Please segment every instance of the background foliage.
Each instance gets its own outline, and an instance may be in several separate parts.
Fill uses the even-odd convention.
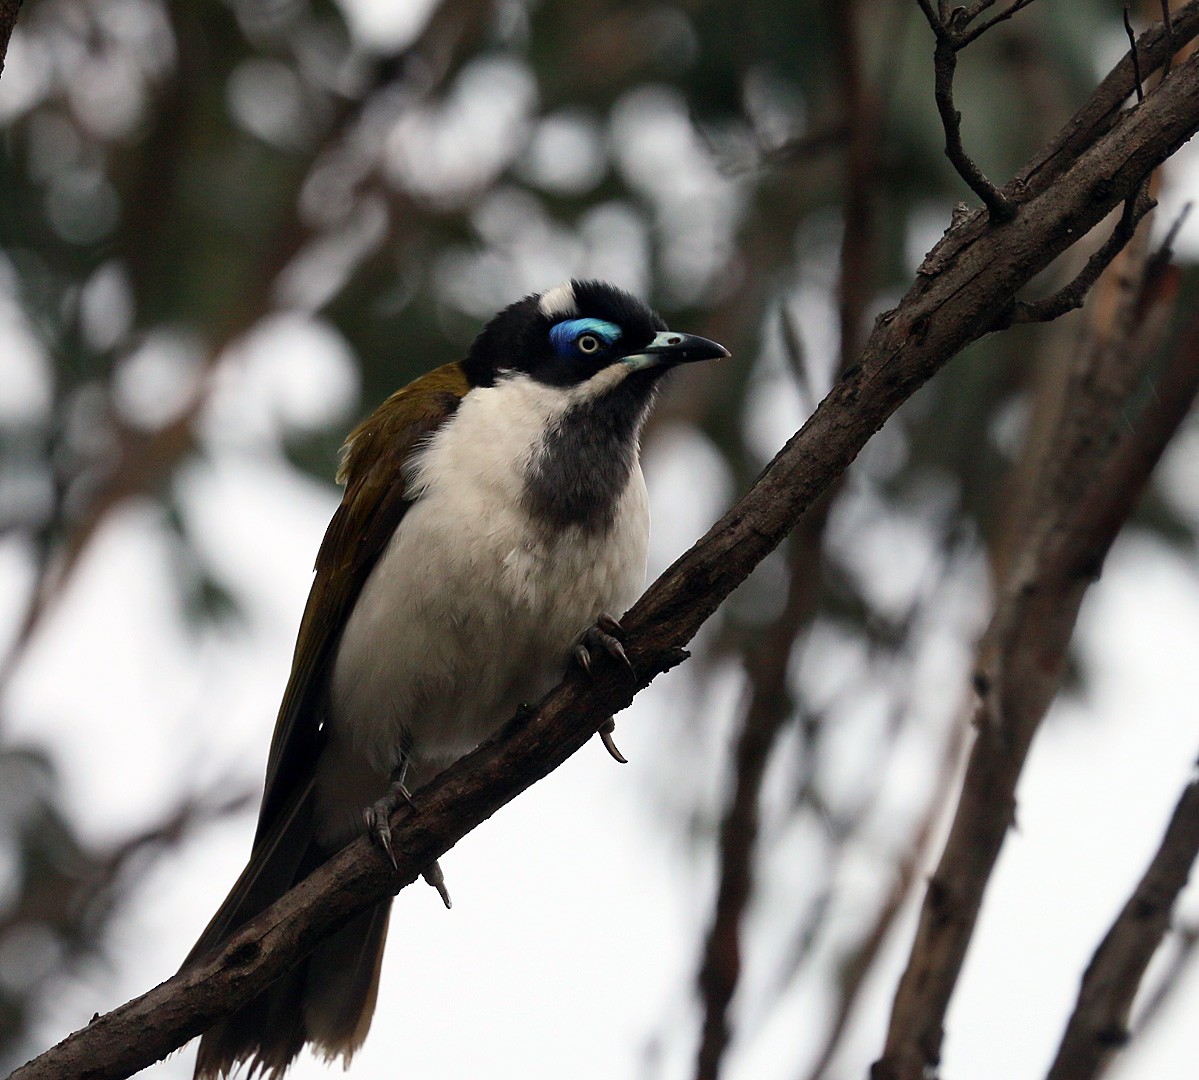
[[[652,486],[660,486],[658,568],[752,478],[853,357],[872,319],[900,294],[968,191],[946,161],[932,93],[932,39],[915,3],[680,0],[672,4],[566,0],[335,5],[305,0],[35,0],[25,4],[0,85],[0,372],[0,554],[6,633],[0,693],[0,1065],[19,1063],[64,1019],[45,1020],[62,988],[119,966],[109,932],[155,862],[230,815],[242,823],[267,744],[262,726],[227,759],[204,743],[219,709],[269,726],[270,694],[190,693],[167,734],[124,733],[101,782],[146,793],[99,827],[59,758],[73,722],[40,686],[76,677],[56,637],[86,651],[126,614],[81,601],[77,578],[108,575],[108,604],[164,611],[179,627],[174,679],[211,690],[262,598],[223,552],[270,559],[270,540],[226,520],[212,491],[233,468],[285,467],[326,486],[351,420],[427,368],[461,356],[482,320],[516,297],[572,276],[609,278],[648,297],[672,325],[724,341],[737,360],[676,381],[646,438]],[[697,656],[637,720],[662,730],[643,772],[646,817],[689,848],[694,954],[678,971],[719,1029],[714,1003],[740,985],[734,1031],[745,1070],[771,1010],[798,993],[820,995],[816,1018],[766,1075],[860,1075],[879,1031],[846,1042],[850,1019],[875,984],[946,807],[965,734],[961,714],[992,577],[1017,539],[1037,421],[1102,307],[1102,293],[1084,314],[983,339],[908,403],[779,557],[762,566],[700,639]],[[967,146],[990,176],[1003,181],[1063,124],[1124,46],[1120,3],[1044,0],[979,41],[961,61],[957,88]],[[1139,573],[1193,559],[1197,513],[1193,426],[1137,514]],[[1140,399],[1153,393],[1156,365],[1176,348],[1196,290],[1194,225],[1177,239],[1183,273],[1162,314]],[[645,1075],[680,1074],[703,1022],[683,1008],[648,1036]],[[1069,689],[1076,707],[1115,692],[1089,670],[1097,652],[1080,651]],[[171,774],[147,782],[138,746],[179,739]],[[1177,987],[1197,931],[1183,926],[1159,987]],[[114,706],[148,728],[166,719],[132,715],[154,698],[133,697]],[[1167,207],[1189,186],[1183,165],[1164,179]],[[110,736],[94,730],[66,741],[101,753]],[[715,918],[714,946],[701,964],[704,929]],[[745,816],[726,813],[739,779]]]

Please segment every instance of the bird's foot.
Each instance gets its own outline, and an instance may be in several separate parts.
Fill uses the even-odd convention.
[[[368,835],[385,854],[395,869],[399,869],[391,845],[392,835],[390,825],[390,815],[404,803],[414,810],[417,806],[402,781],[394,781],[384,796],[363,810],[363,818]]]
[[[574,650],[575,660],[588,675],[592,674],[592,652],[602,650],[622,664],[631,676],[635,678],[635,672],[622,644],[624,632],[618,621],[610,615],[601,613],[595,625],[584,632]],[[613,738],[614,721],[610,716],[600,728],[598,733],[605,748],[616,761],[623,764],[628,762],[616,745]]]
[[[386,794],[362,812],[368,835],[384,852],[394,868],[399,870],[391,844],[392,835],[389,820],[392,813],[402,805],[407,805],[414,813],[420,808],[402,781],[392,781]],[[452,905],[443,872],[436,860],[421,873],[426,883],[436,889],[446,908],[450,909]]]
[[[622,643],[625,633],[618,621],[609,614],[601,613],[596,622],[583,633],[574,651],[576,662],[590,675],[592,671],[593,652],[603,651],[622,664],[632,678],[637,676]]]

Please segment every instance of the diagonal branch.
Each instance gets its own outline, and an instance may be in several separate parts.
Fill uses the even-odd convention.
[[[1173,907],[1188,878],[1199,851],[1199,781],[1191,781],[1180,797],[1159,847],[1143,877],[1094,954],[1083,977],[1078,1000],[1046,1080],[1094,1080],[1113,1055],[1128,1040],[1128,1021],[1134,998],[1147,967],[1168,930]]]
[[[624,619],[628,651],[643,684],[682,660],[684,646],[724,599],[785,536],[895,410],[964,346],[985,334],[1019,289],[1138,188],[1147,174],[1199,129],[1199,55],[1187,60],[1135,110],[1123,116],[1056,181],[1001,229],[990,229],[959,246],[934,278],[920,277],[897,308],[879,318],[861,356],[745,495],[705,536],[658,579]],[[446,771],[422,792],[420,813],[399,810],[393,820],[397,874],[365,838],[355,841],[213,953],[143,996],[99,1018],[13,1074],[12,1080],[102,1080],[122,1077],[157,1060],[253,997],[339,926],[405,885],[473,828],[581,748],[613,712],[627,705],[636,691],[611,664],[602,666],[593,685],[575,673],[544,698],[530,718],[513,722],[495,738]]]
[[[1133,55],[1130,51],[1106,75],[1087,101],[1053,139],[1026,164],[1004,188],[1005,195],[1025,202],[1045,191],[1072,167],[1081,155],[1124,116],[1124,107],[1135,77]],[[1170,31],[1161,23],[1154,24],[1136,39],[1137,64],[1145,78],[1167,65],[1174,54],[1199,34],[1199,0],[1189,1],[1173,13]],[[959,251],[973,244],[979,234],[989,227],[989,218],[981,213],[974,213],[969,220],[969,227],[953,230],[929,253],[926,264],[934,273],[956,256]]]
[[[950,832],[925,896],[907,967],[897,989],[884,1052],[872,1071],[873,1080],[918,1080],[939,1062],[944,1019],[971,939],[988,882],[1014,815],[1016,786],[1040,722],[1059,688],[1079,607],[1121,525],[1128,518],[1149,475],[1192,402],[1199,373],[1193,341],[1178,350],[1160,383],[1159,397],[1142,409],[1131,433],[1112,448],[1123,413],[1139,387],[1177,293],[1178,271],[1160,267],[1140,246],[1128,255],[1137,268],[1113,275],[1115,301],[1075,363],[1052,441],[1039,449],[1038,500],[1020,521],[1020,542],[1001,577],[994,614],[979,647],[976,723],[978,730]]]

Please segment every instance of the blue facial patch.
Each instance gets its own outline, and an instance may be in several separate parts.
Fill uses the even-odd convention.
[[[578,354],[574,344],[580,336],[586,333],[593,334],[609,346],[620,338],[622,331],[617,325],[603,320],[592,318],[579,318],[560,322],[551,327],[549,334],[550,340],[557,354],[562,357],[570,357]]]

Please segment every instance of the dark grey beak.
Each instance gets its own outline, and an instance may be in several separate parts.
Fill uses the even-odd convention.
[[[722,345],[703,337],[663,330],[649,344],[637,352],[621,358],[622,362],[636,369],[696,362],[727,357],[731,355]]]

